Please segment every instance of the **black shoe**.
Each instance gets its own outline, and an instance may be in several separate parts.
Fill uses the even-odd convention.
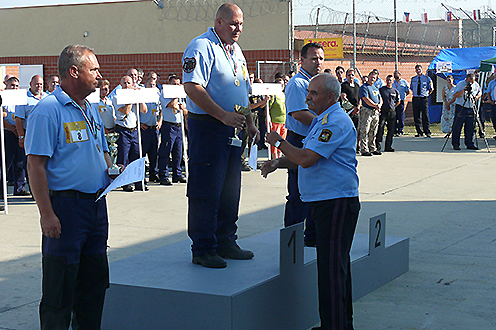
[[[364,156],[372,156],[372,153],[368,152],[362,152],[361,155]]]
[[[122,186],[123,191],[129,192],[133,192],[134,190],[133,186],[131,185],[126,185]]]
[[[179,179],[174,179],[173,178],[172,183],[185,183],[187,182],[186,179],[182,178],[177,178]]]
[[[384,152],[393,152],[396,150],[393,148],[388,148],[390,149],[385,149]]]
[[[195,264],[200,265],[204,267],[211,268],[224,268],[227,266],[227,262],[222,258],[219,256],[217,252],[208,252],[208,253],[195,257],[192,258],[192,263]]]
[[[378,150],[375,151],[371,153],[374,155],[382,155],[382,152]]]
[[[308,247],[316,247],[316,242],[317,241],[313,240],[308,239],[310,240],[305,240],[304,243],[305,246]]]
[[[472,146],[467,146],[467,149],[472,150],[479,150],[479,148],[474,145]]]
[[[423,134],[417,134],[413,137],[423,137]]]
[[[149,175],[149,179],[148,177],[149,182],[160,182],[160,180],[158,176],[156,175]]]
[[[251,168],[246,162],[242,161],[241,166],[241,170],[244,171],[248,172],[252,170]]]
[[[136,185],[135,190],[138,191],[149,191],[149,190],[148,186],[144,185],[143,187],[142,183],[141,185]],[[144,189],[142,188],[144,187]]]
[[[453,149],[456,150],[460,150],[462,149],[458,146],[453,146]]]
[[[166,179],[162,180],[160,180],[160,185],[171,186],[172,184],[167,177]]]
[[[4,208],[3,200],[2,203],[0,205],[0,211],[5,211],[5,206]]]
[[[14,194],[12,195],[17,196],[29,196],[31,195],[30,192],[29,192],[25,190],[20,190],[22,191],[14,192]]]
[[[227,259],[244,260],[248,260],[253,258],[254,257],[254,253],[252,251],[246,250],[241,249],[236,243],[232,245],[222,249],[218,249],[217,252],[220,257]]]
[[[431,138],[431,134],[426,134],[426,138]]]

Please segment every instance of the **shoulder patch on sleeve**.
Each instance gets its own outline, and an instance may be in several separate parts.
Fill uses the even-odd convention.
[[[329,129],[323,129],[320,134],[318,138],[318,141],[323,142],[328,142],[331,138],[333,134]]]
[[[193,72],[196,66],[196,59],[193,57],[190,58],[186,57],[185,59],[184,57],[183,70],[184,72],[189,73]]]

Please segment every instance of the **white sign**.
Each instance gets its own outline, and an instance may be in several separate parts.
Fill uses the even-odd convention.
[[[162,91],[162,94],[164,98],[186,98],[186,94],[184,90],[184,86],[180,85],[169,85],[165,84],[161,86],[163,87]]]
[[[120,105],[126,104],[149,103],[157,103],[159,100],[159,94],[157,93],[157,89],[153,88],[142,88],[140,89],[117,89],[116,92],[117,103]]]
[[[97,201],[111,191],[122,186],[130,184],[136,182],[143,181],[145,176],[145,157],[136,160],[129,164],[121,174],[108,186],[97,200]]]
[[[6,90],[0,91],[0,94],[2,98],[2,106],[17,105],[26,105],[27,103],[27,90],[25,89],[10,89]]]
[[[252,143],[250,150],[249,161],[248,159],[248,164],[256,173],[257,169],[257,165],[258,151],[258,147],[255,143],[255,138],[253,138]]]
[[[251,94],[254,95],[281,95],[282,93],[282,85],[279,83],[255,83],[251,86],[252,90]]]
[[[100,101],[100,90],[98,87],[94,92],[87,96],[86,99],[89,103],[99,103]]]
[[[436,73],[452,73],[452,62],[450,61],[448,62],[437,62],[436,65]]]

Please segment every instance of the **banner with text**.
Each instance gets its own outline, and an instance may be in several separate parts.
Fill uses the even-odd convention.
[[[313,42],[320,44],[324,47],[325,59],[334,59],[343,58],[343,41],[342,37],[337,37],[335,38],[319,38],[305,39],[304,44],[308,43]]]

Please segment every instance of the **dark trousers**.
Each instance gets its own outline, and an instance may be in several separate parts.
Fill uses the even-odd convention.
[[[491,104],[491,108],[490,113],[491,119],[493,126],[493,127],[496,131],[496,103],[495,105]]]
[[[460,147],[460,138],[462,126],[465,125],[464,128],[465,144],[468,148],[474,146],[473,138],[474,132],[474,114],[472,108],[466,108],[456,104],[454,120],[452,130],[452,147]]]
[[[12,170],[14,174],[14,193],[23,190],[26,182],[24,165],[25,153],[24,149],[19,146],[19,142],[18,138],[14,133],[9,130],[4,130],[5,143],[5,147],[6,165],[7,173]],[[3,191],[3,182],[0,177],[0,195]]]
[[[259,127],[260,136],[264,138],[267,132],[266,117],[266,107],[259,107],[261,108],[257,108],[258,116],[258,129]],[[265,139],[261,138],[259,142],[258,143],[258,149],[262,149],[266,148],[265,143]]]
[[[147,155],[149,162],[149,175],[157,175],[157,166],[158,144],[158,132],[156,127],[150,127],[145,130],[141,130],[141,138],[142,150],[143,156]]]
[[[428,110],[428,98],[417,97],[413,97],[413,113],[416,130],[419,135],[427,134],[431,134],[430,130],[430,126]]]
[[[353,330],[352,290],[350,252],[359,213],[360,205],[358,197],[352,198],[342,198],[309,203],[317,232],[317,256],[318,278],[319,310],[321,321],[321,330]]]
[[[170,123],[163,121],[161,129],[161,141],[159,151],[158,163],[159,167],[159,176],[160,180],[168,179],[169,174],[167,169],[171,153],[172,153],[172,177],[174,181],[183,177],[181,167],[182,152],[183,144],[182,131],[180,126],[171,125]]]
[[[117,141],[118,152],[117,157],[117,163],[126,166],[133,161],[139,158],[139,148],[138,133],[137,129],[132,130],[132,131],[116,125],[115,128],[115,132],[119,133],[119,137]]]
[[[193,257],[199,256],[235,244],[237,227],[236,223],[238,216],[241,185],[241,165],[240,158],[241,148],[229,145],[230,138],[234,136],[234,128],[225,125],[218,121],[210,121],[188,118],[189,136],[189,177],[187,186],[188,208],[188,234],[192,241],[192,249]]]
[[[308,203],[302,202],[298,184],[298,168],[294,169],[288,169],[288,181],[287,186],[288,192],[287,201],[285,206],[284,225],[286,227],[306,220],[305,227],[305,242],[315,241],[315,224],[314,224]],[[302,148],[303,144],[301,139],[290,134],[288,134],[287,141],[295,147]]]
[[[68,330],[72,319],[72,330],[96,330],[100,329],[105,293],[109,285],[109,271],[106,251],[108,234],[108,223],[105,197],[99,201],[56,197],[51,196],[51,200],[54,211],[61,223],[61,235],[59,239],[43,237],[42,242],[43,257],[42,262],[42,299],[39,307],[41,330]]]
[[[384,128],[387,127],[387,133],[384,150],[388,150],[392,149],[393,138],[395,129],[396,121],[396,114],[395,110],[386,110],[382,109],[379,119],[378,130],[376,136],[376,147],[380,152],[384,133]]]
[[[405,119],[405,115],[404,108],[405,104],[404,100],[401,100],[399,105],[397,106],[395,110],[396,112],[396,120],[395,133],[398,134],[402,134],[403,132]]]

